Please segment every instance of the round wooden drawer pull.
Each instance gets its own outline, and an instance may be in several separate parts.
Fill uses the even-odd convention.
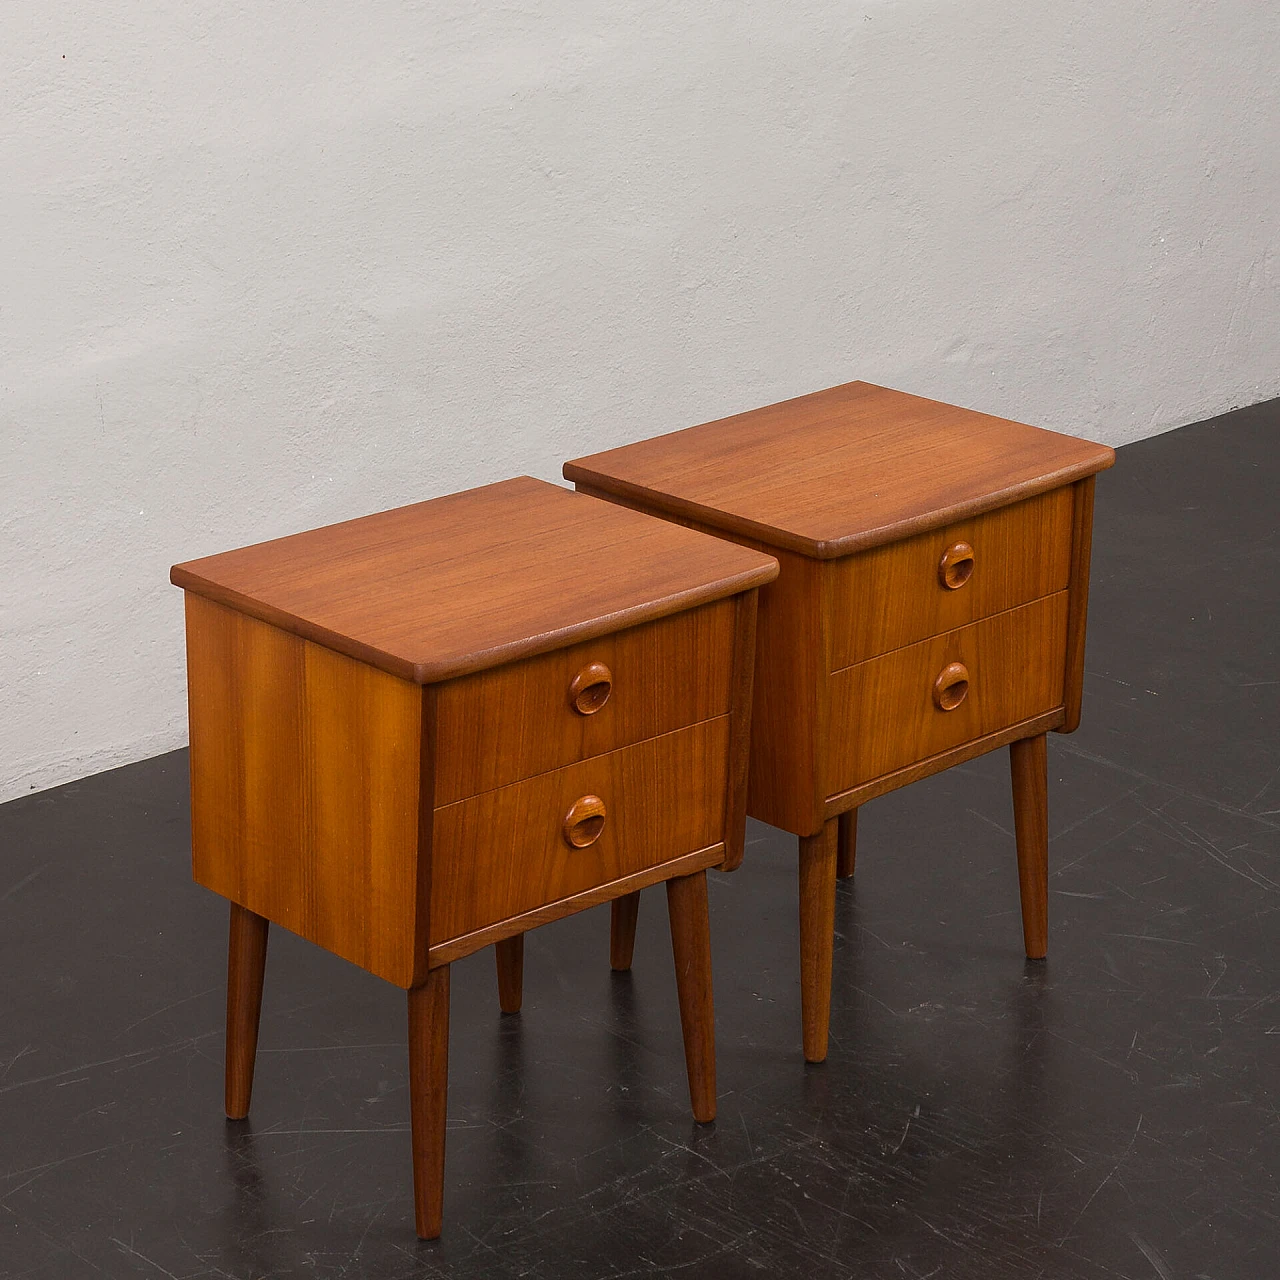
[[[952,711],[959,707],[967,696],[969,689],[969,673],[964,663],[954,662],[947,665],[935,680],[933,687],[933,702],[940,711]]]
[[[612,689],[612,676],[608,667],[600,662],[591,662],[579,671],[570,683],[569,692],[571,704],[576,711],[584,716],[594,714],[603,708],[609,699]]]
[[[566,843],[575,848],[586,848],[595,842],[601,834],[605,825],[606,809],[604,801],[596,795],[586,795],[575,801],[565,816],[562,833]]]
[[[948,547],[941,559],[938,570],[939,580],[944,588],[954,590],[964,586],[969,580],[974,570],[974,551],[971,545],[966,542],[957,542]]]

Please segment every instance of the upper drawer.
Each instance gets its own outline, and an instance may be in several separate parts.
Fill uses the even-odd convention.
[[[720,843],[724,835],[729,720],[721,717],[437,809],[433,816],[432,877],[430,903],[430,940],[435,945]]]
[[[729,712],[735,600],[730,598],[561,650],[444,683],[438,693],[435,804],[440,806]]]
[[[1056,708],[1062,704],[1068,596],[1065,591],[841,670],[830,677],[828,793],[833,795]]]
[[[1073,489],[1068,485],[1022,502],[931,532],[832,562],[829,602],[830,671],[836,670],[1066,588],[1068,582],[1072,539]]]

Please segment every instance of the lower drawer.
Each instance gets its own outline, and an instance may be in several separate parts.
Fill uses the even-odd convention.
[[[436,809],[433,824],[430,942],[435,945],[707,847],[723,840],[729,717],[722,716]]]
[[[1061,592],[836,672],[830,678],[828,793],[833,795],[1057,707],[1062,704],[1068,592]]]

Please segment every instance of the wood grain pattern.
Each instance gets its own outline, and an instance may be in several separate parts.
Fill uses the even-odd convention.
[[[1067,588],[1071,562],[1073,497],[1070,486],[938,530],[848,557],[830,565],[830,669],[836,670]],[[949,589],[939,581],[939,568],[944,552],[957,543],[969,543],[974,553],[973,571],[961,587]]]
[[[736,595],[733,640],[729,666],[730,676],[729,733],[726,779],[724,840],[726,855],[720,870],[727,872],[737,869],[744,857],[747,795],[749,775],[752,706],[756,653],[756,624],[758,609],[758,592],[754,590]]]
[[[746,812],[751,816],[798,835],[811,834],[821,828],[824,798],[822,760],[826,739],[828,650],[829,578],[822,565],[802,555],[766,547],[740,535],[701,525],[689,517],[660,511],[655,513],[684,527],[719,536],[774,556],[779,569],[777,578],[757,591],[756,634]],[[594,489],[586,482],[578,482],[579,491],[635,510],[644,510],[636,497]]]
[[[269,919],[407,989],[415,1218],[419,1236],[435,1239],[441,1231],[447,1096],[450,961],[493,942],[501,1010],[514,1014],[522,1004],[524,931],[612,898],[614,964],[631,963],[639,890],[666,879],[692,1109],[702,1123],[715,1117],[714,1031],[705,869],[738,864],[742,853],[758,585],[777,576],[772,558],[681,530],[678,543],[654,532],[672,527],[575,494],[550,499],[537,489],[450,505],[453,533],[476,534],[478,513],[507,540],[494,568],[470,543],[425,545],[448,524],[439,511],[365,521],[173,572],[187,590],[194,871],[198,880],[231,899],[226,1095],[229,1116],[248,1112]],[[580,525],[627,530],[591,546],[590,563],[556,569],[511,548],[512,529],[541,534],[552,510],[567,521],[557,542],[574,555]],[[480,582],[525,568],[537,581],[502,602],[476,591],[453,598],[445,590],[463,562]],[[629,598],[619,584],[633,570],[666,593],[658,602]],[[587,606],[565,599],[575,583],[595,590]],[[540,507],[543,520],[521,526],[522,506]]]
[[[671,936],[691,1106],[696,1121],[709,1124],[716,1116],[716,1068],[708,902],[705,870],[691,875],[671,878],[666,881]]]
[[[623,973],[632,967],[637,921],[641,895],[638,890],[612,900],[610,917],[610,969]]]
[[[852,808],[839,814],[837,840],[837,878],[851,878],[855,874],[856,856],[857,808]]]
[[[1037,960],[1046,957],[1048,934],[1048,885],[1047,760],[1045,734],[1013,742],[1009,748],[1014,805],[1017,854],[1025,949],[1028,959]]]
[[[1061,486],[1112,465],[1115,453],[1104,446],[861,382],[856,382],[567,463],[565,479],[634,500],[646,509],[674,515],[812,557],[834,558],[938,528]]]
[[[425,982],[428,969],[431,965],[429,927],[432,886],[432,842],[434,827],[436,768],[440,758],[438,746],[438,685],[423,686],[420,719],[418,813],[417,820],[418,854],[414,875],[416,891],[412,986]]]
[[[1020,865],[1028,955],[1047,929],[1043,899],[1044,793],[1031,776],[1035,740],[1052,728],[1073,729],[1079,719],[1094,475],[1115,461],[1109,448],[861,383],[856,383],[565,464],[564,475],[582,491],[777,556],[780,576],[760,591],[747,811],[800,837],[801,971],[805,1058],[820,1062],[827,1053],[835,878],[855,871],[857,806],[895,788],[1010,743],[1019,809]]]
[[[405,679],[428,684],[574,644],[761,585],[777,573],[769,557],[525,477],[174,566],[170,574],[174,584]]]
[[[1084,673],[1084,664],[1094,502],[1095,478],[1091,476],[1073,486],[1073,524],[1070,581],[1070,600],[1067,629],[1067,645],[1064,690],[1065,719],[1059,731],[1065,733],[1074,732],[1080,723]]]
[[[447,1105],[450,970],[447,965],[430,971],[423,983],[408,991],[408,1047],[415,1218],[418,1237],[425,1239],[438,1239],[442,1226],[445,1145]]]
[[[447,941],[721,841],[725,825],[725,776],[728,746],[728,717],[720,717],[437,809],[434,817],[431,934],[433,944]],[[568,847],[560,830],[571,804],[587,793],[603,798],[610,815],[599,838],[586,849]]]
[[[397,985],[409,987],[424,953],[419,945],[419,778],[423,725],[423,692],[420,687],[188,593],[187,620],[193,875],[200,884]]]
[[[848,668],[831,676],[830,791],[836,793],[1061,706],[1067,613],[1067,592],[1060,593]],[[954,710],[940,711],[933,703],[933,687],[939,673],[952,664],[963,664],[969,675],[968,695]]]
[[[650,623],[509,665],[442,683],[438,688],[437,714],[439,739],[449,745],[437,759],[435,793],[440,806],[729,712],[735,600],[726,599]],[[610,697],[598,711],[584,716],[573,708],[569,689],[576,675],[593,663],[606,665],[613,676]]]
[[[822,757],[827,739],[828,706],[827,689],[828,654],[823,565],[789,551],[778,551],[779,577],[759,592],[756,656],[747,800],[748,811],[753,817],[801,836],[811,834],[820,828],[825,789]]]
[[[828,1050],[835,911],[835,885],[837,865],[837,822],[830,819],[814,836],[801,838],[799,844],[799,898],[802,1028],[804,1057],[810,1064],[825,1061]]]
[[[495,961],[500,1009],[505,1015],[519,1012],[522,1006],[524,939],[523,932],[495,942]]]
[[[502,938],[525,932],[550,922],[658,884],[674,876],[685,875],[720,864],[724,856],[724,845],[719,842],[707,847],[622,877],[617,880],[596,885],[580,893],[556,901],[431,947],[430,962],[432,966],[450,963],[496,942]]]
[[[826,818],[836,817],[880,796],[941,771],[1008,745],[1019,739],[1054,730],[1062,723],[1064,713],[1061,707],[967,742],[879,777],[869,782],[835,793],[827,799],[824,809]]]
[[[269,921],[232,902],[230,906],[226,1023],[225,1068],[225,1110],[228,1119],[244,1119],[249,1114],[255,1067],[269,929]]]

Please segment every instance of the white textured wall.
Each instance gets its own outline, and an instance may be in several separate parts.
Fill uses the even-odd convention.
[[[1280,293],[1277,289],[1279,9],[1268,2],[1132,4],[794,0],[784,5],[540,1],[528,4],[81,0],[3,6],[0,38],[0,799],[174,747],[185,741],[180,594],[165,581],[170,562],[522,472],[557,478],[561,459],[858,377],[1118,443],[1280,393]]]

